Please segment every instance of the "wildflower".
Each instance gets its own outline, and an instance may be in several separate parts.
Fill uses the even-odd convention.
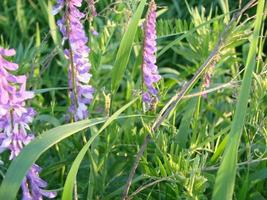
[[[146,91],[144,92],[143,93],[143,101],[149,105],[151,105],[152,102],[154,98],[157,98],[158,92],[155,87],[154,85],[161,79],[161,77],[158,72],[158,69],[156,65],[156,58],[155,54],[157,49],[156,48],[156,5],[154,1],[152,0],[149,6],[148,14],[147,15],[146,20],[144,23],[144,31],[145,37],[144,35],[143,57],[142,69],[143,73],[143,80],[146,87]]]
[[[95,4],[94,0],[89,0],[89,5],[90,11],[92,16],[95,17],[97,16],[96,7],[95,9]]]
[[[97,36],[100,34],[94,29],[91,30],[92,35]]]
[[[204,89],[207,88],[211,87],[210,86],[212,74],[214,70],[215,64],[212,63],[208,68],[205,74],[204,79],[204,84],[203,82]]]
[[[219,55],[215,56],[215,57],[207,68],[205,73],[204,76],[203,83],[202,85],[203,89],[206,89],[210,87],[211,81],[212,76],[215,68],[216,63],[220,60],[220,55]],[[201,95],[205,98],[207,98],[207,94],[205,94]]]
[[[14,63],[8,61],[3,57],[7,57],[15,55],[15,49],[9,49],[11,50],[0,48],[0,153],[8,149],[10,152],[10,160],[14,159],[18,155],[25,145],[26,145],[35,137],[31,134],[27,134],[27,130],[31,130],[30,129],[28,124],[32,122],[35,112],[32,108],[27,108],[25,104],[26,100],[33,98],[33,93],[26,91],[26,76],[16,76],[11,73],[9,73],[18,69],[18,65]],[[47,186],[47,183],[39,177],[39,173],[41,169],[38,165],[34,164],[28,172],[21,185],[23,193],[23,200],[29,200],[42,199],[42,197],[54,198],[57,195],[53,192],[48,192],[43,189]]]
[[[99,34],[94,28],[92,24],[92,23],[94,19],[97,15],[96,9],[95,6],[95,1],[93,0],[87,0],[88,4],[88,8],[90,11],[91,17],[89,17],[89,21],[91,28],[92,26],[91,30],[91,34],[94,36],[98,36]]]
[[[69,48],[64,50],[66,58],[69,60],[69,72],[68,74],[69,78],[68,85],[69,83],[71,104],[69,110],[73,117],[75,121],[84,119],[88,117],[87,105],[92,101],[94,91],[93,87],[89,85],[89,83],[91,76],[89,72],[91,65],[88,58],[90,50],[87,45],[88,39],[85,33],[81,20],[85,17],[84,13],[80,12],[78,8],[82,6],[82,0],[58,0],[57,4],[53,10],[53,14],[56,14],[65,7],[65,12],[63,18],[57,21],[57,24],[63,36],[63,41],[68,40]]]

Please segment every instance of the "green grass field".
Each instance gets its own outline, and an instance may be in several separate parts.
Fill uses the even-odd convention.
[[[156,86],[159,93],[159,100],[153,103],[152,108],[147,110],[142,102],[143,76],[141,68],[142,64],[144,32],[142,27],[148,8],[149,0],[98,0],[95,4],[98,15],[92,19],[85,0],[80,9],[87,14],[82,21],[89,40],[91,69],[90,83],[95,89],[93,100],[88,108],[90,118],[71,123],[66,120],[70,103],[68,80],[68,62],[63,53],[62,36],[56,23],[61,15],[52,15],[52,9],[57,0],[0,0],[0,47],[16,49],[16,55],[9,59],[19,64],[19,68],[14,74],[27,76],[27,90],[35,92],[35,97],[27,101],[27,106],[33,107],[37,113],[30,127],[36,138],[26,146],[14,160],[9,160],[10,151],[5,151],[0,154],[0,200],[22,199],[21,183],[32,164],[36,163],[42,167],[40,175],[48,184],[47,190],[57,192],[56,199],[114,200],[119,199],[148,200],[232,200],[267,200],[267,20],[267,5],[265,0],[213,0],[156,0],[157,6],[157,64],[161,79]],[[0,136],[4,134],[1,125],[2,117],[0,112]],[[93,28],[99,33],[96,37],[92,32]],[[210,84],[205,84],[209,75]],[[0,83],[3,76],[0,72]]]

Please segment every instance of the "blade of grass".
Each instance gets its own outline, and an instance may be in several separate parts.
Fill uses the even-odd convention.
[[[55,17],[56,16],[52,15],[52,2],[50,1],[49,0],[46,8],[47,12],[48,20],[50,31],[53,41],[56,46],[59,45],[59,38],[60,38],[57,29],[58,31],[57,26],[55,21]]]
[[[229,136],[230,135],[226,135],[226,136],[219,145],[218,147],[212,156],[210,160],[211,164],[212,163],[216,162],[219,157],[223,152],[227,143]]]
[[[34,91],[35,94],[40,94],[53,91],[62,90],[66,90],[69,88],[67,87],[58,87],[56,88],[47,88],[35,90]]]
[[[246,174],[245,178],[242,184],[242,186],[238,195],[238,200],[246,200],[247,198],[251,183],[250,184],[249,175],[249,169]]]
[[[53,6],[52,1],[48,1],[46,4],[46,1],[40,0],[38,0],[38,3],[41,9],[40,11],[43,12],[45,18],[48,23],[50,31],[51,36],[54,43],[57,47],[60,43],[60,40],[59,42],[60,37],[55,20],[55,16],[53,15],[52,14],[52,10]]]
[[[255,67],[256,61],[256,57],[257,47],[261,25],[264,5],[264,0],[259,0],[258,6],[257,8],[256,19],[249,52],[246,63],[244,77],[242,83],[237,105],[230,133],[231,140],[228,140],[221,164],[218,171],[215,183],[212,200],[228,200],[232,199],[234,189],[236,172],[237,166],[237,159],[238,149],[242,133],[243,128],[245,121],[246,114],[250,91],[252,79],[253,71]]]
[[[219,0],[219,5],[220,5],[223,12],[225,13],[229,12],[229,4],[228,0]],[[228,23],[230,20],[230,15],[227,15],[225,18],[225,22]]]
[[[17,14],[17,18],[19,25],[19,27],[23,36],[27,36],[25,35],[27,32],[27,26],[25,14],[24,10],[24,6],[22,2],[22,0],[17,0],[16,6]]]
[[[187,107],[186,105],[185,113],[183,116],[181,123],[179,127],[179,130],[175,140],[181,147],[181,148],[185,148],[187,143],[189,139],[191,121],[192,118],[196,107],[196,102],[197,104],[196,98],[193,99],[189,101]]]
[[[127,30],[123,36],[122,39],[119,49],[117,53],[116,58],[114,64],[114,68],[112,69],[112,73],[111,88],[114,96],[118,89],[127,65],[129,60],[130,55],[134,40],[138,25],[142,15],[146,1],[147,0],[142,0],[139,5],[135,13],[128,26]]]
[[[1,185],[0,190],[0,199],[12,200],[16,198],[16,195],[20,187],[22,181],[26,174],[28,170],[32,165],[40,156],[44,152],[57,143],[66,138],[82,130],[95,125],[105,122],[107,118],[97,118],[99,119],[86,120],[57,127],[49,130],[42,134],[31,142],[31,143],[24,147],[20,154],[13,160],[9,168]]]
[[[73,190],[77,174],[81,163],[87,151],[94,140],[99,136],[101,132],[111,124],[114,120],[118,119],[119,115],[135,102],[138,98],[135,98],[135,99],[131,101],[122,107],[111,116],[110,116],[104,124],[97,133],[93,135],[90,139],[84,146],[81,150],[78,155],[75,159],[68,174],[67,178],[65,182],[62,199],[67,200],[72,200],[73,198]],[[91,185],[87,186],[90,187],[90,186]]]

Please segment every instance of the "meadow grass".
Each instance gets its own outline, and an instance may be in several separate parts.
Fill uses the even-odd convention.
[[[96,89],[93,103],[89,106],[90,116],[88,120],[72,123],[66,123],[66,112],[69,104],[67,80],[67,67],[68,63],[63,54],[60,35],[56,23],[57,18],[50,13],[55,1],[48,0],[0,0],[0,46],[14,48],[18,51],[14,60],[21,65],[18,74],[26,74],[29,80],[28,89],[35,92],[36,97],[28,102],[38,113],[31,127],[37,138],[23,149],[17,158],[10,163],[7,151],[0,155],[4,165],[0,165],[1,182],[0,199],[12,199],[21,198],[20,184],[32,163],[37,162],[43,169],[41,177],[47,181],[49,189],[57,191],[57,199],[196,199],[218,199],[259,200],[267,198],[267,147],[267,109],[266,4],[265,0],[253,1],[233,1],[229,0],[209,1],[158,1],[157,42],[157,63],[162,79],[158,85],[160,100],[154,109],[144,113],[140,95],[142,83],[141,72],[143,34],[141,24],[144,20],[148,1],[126,0],[118,1],[100,0],[95,3],[99,14],[93,22],[99,34],[96,38],[90,31],[91,21],[86,18],[84,23],[90,39],[92,75],[91,83]],[[207,88],[203,87],[204,77],[212,65],[211,85]],[[136,167],[129,179],[130,172],[136,163]],[[142,145],[148,136],[147,142],[142,150]],[[125,192],[127,182],[129,191]]]

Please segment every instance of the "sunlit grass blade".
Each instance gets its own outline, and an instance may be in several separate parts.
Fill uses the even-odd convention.
[[[225,150],[220,167],[219,168],[216,179],[212,199],[215,200],[228,200],[232,199],[234,189],[236,172],[237,168],[237,161],[238,149],[246,116],[247,107],[248,103],[251,86],[253,71],[255,67],[256,61],[256,57],[257,47],[261,25],[264,5],[264,0],[260,0],[258,3],[254,32],[252,36],[250,48],[245,67],[245,71],[238,100],[234,117],[229,137],[230,138],[227,142]]]
[[[17,10],[17,18],[19,25],[21,31],[24,36],[27,36],[25,35],[27,31],[27,24],[25,15],[24,10],[24,6],[22,2],[24,1],[20,0],[17,0],[16,8]]]
[[[53,15],[52,14],[52,10],[53,6],[52,1],[48,1],[46,4],[46,1],[40,0],[38,2],[41,8],[42,12],[44,12],[46,19],[48,23],[50,29],[50,33],[52,38],[55,45],[59,45],[59,35],[57,27],[55,20],[55,16]]]
[[[229,4],[228,0],[219,0],[219,3],[223,12],[226,13],[230,12],[229,11]],[[225,18],[225,22],[228,23],[230,20],[230,15],[227,15]]]
[[[219,145],[215,152],[213,154],[210,160],[211,163],[214,163],[221,155],[222,153],[223,155],[223,152],[227,143],[229,136],[230,135],[226,135],[222,141]]]
[[[36,94],[40,94],[53,91],[63,90],[67,90],[69,88],[67,87],[58,87],[56,88],[49,88],[34,90],[35,95]]]
[[[80,131],[92,126],[105,122],[107,118],[97,118],[99,119],[85,120],[78,122],[57,127],[49,130],[43,133],[24,148],[15,160],[13,160],[9,168],[1,185],[0,190],[0,199],[12,200],[16,198],[16,195],[20,187],[20,185],[28,170],[32,165],[40,156],[44,152],[57,143],[66,138]]]
[[[55,45],[59,45],[59,37],[56,24],[55,22],[55,18],[52,14],[52,2],[50,1],[48,1],[47,9],[48,19],[50,30],[51,35],[53,40],[55,44]]]
[[[101,132],[111,124],[114,120],[118,119],[119,115],[135,102],[138,98],[135,98],[135,99],[128,103],[122,107],[111,116],[110,116],[104,124],[97,133],[93,135],[90,139],[84,146],[81,150],[78,155],[74,161],[66,179],[64,187],[62,199],[67,200],[72,200],[73,198],[73,189],[76,177],[77,174],[81,163],[88,149],[94,140],[98,137]],[[134,116],[130,116],[128,117],[132,117]],[[91,185],[87,186],[90,187],[90,186]]]
[[[118,50],[114,64],[114,67],[112,71],[112,77],[111,88],[114,95],[119,87],[119,86],[122,79],[128,63],[131,51],[138,25],[142,15],[146,1],[147,0],[141,0],[141,1],[138,7],[129,24],[127,30],[123,36],[120,45],[119,50]]]

